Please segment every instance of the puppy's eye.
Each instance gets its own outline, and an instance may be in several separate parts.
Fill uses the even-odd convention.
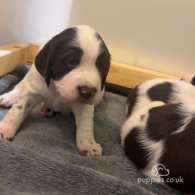
[[[77,66],[79,64],[79,60],[77,58],[69,57],[66,62],[68,66]]]
[[[64,66],[69,70],[73,69],[74,68],[79,65],[79,64],[81,60],[83,51],[79,48],[75,47],[68,47],[63,50],[63,54],[59,57],[59,63],[57,64],[60,64]]]

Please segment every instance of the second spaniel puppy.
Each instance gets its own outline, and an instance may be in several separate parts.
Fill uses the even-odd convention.
[[[121,131],[121,140],[124,150],[127,155],[137,166],[146,175],[154,181],[165,183],[179,190],[187,192],[195,192],[195,110],[195,77],[191,76],[187,76],[182,79],[192,83],[170,79],[156,79],[145,82],[137,87],[129,94],[127,112],[128,117]]]
[[[65,113],[70,109],[72,110],[75,116],[77,129],[76,140],[77,146],[80,152],[89,155],[102,155],[102,147],[95,141],[93,133],[93,121],[94,105],[100,101],[103,95],[106,78],[110,65],[110,54],[104,42],[98,33],[89,26],[82,25],[69,28],[54,37],[45,44],[39,52],[30,70],[22,81],[11,91],[0,96],[0,105],[7,107],[12,106],[12,107],[0,123],[0,134],[2,139],[12,140],[16,132],[27,115],[32,109],[36,105],[42,101],[44,101],[49,108],[57,112]]]

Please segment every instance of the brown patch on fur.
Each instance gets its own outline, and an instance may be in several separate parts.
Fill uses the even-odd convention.
[[[31,108],[29,107],[31,106],[29,102],[27,104],[27,108]]]
[[[22,105],[18,105],[17,107],[18,109],[22,109]]]

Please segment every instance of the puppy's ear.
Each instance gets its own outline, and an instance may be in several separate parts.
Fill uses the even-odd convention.
[[[101,37],[97,32],[96,34],[97,40],[100,41],[100,52],[97,57],[96,62],[96,66],[99,71],[101,79],[101,90],[103,90],[106,82],[106,78],[110,67],[111,60],[111,56],[107,47],[105,43]]]
[[[67,47],[69,45],[73,42],[76,36],[77,29],[76,27],[72,27],[65,30],[55,36],[50,40],[46,43],[46,44],[40,51],[37,55],[35,59],[35,66],[37,70],[45,79],[46,84],[49,86],[50,82],[51,79],[55,79],[56,77],[55,73],[53,72],[57,69],[58,71],[58,67],[57,66],[64,63],[64,62],[61,61]],[[54,67],[55,65],[55,69]]]
[[[51,63],[51,58],[50,54],[51,56],[50,46],[48,42],[44,47],[40,50],[35,59],[35,66],[38,72],[45,78],[45,83],[46,81],[47,86],[49,86],[51,77],[51,71],[50,73]]]

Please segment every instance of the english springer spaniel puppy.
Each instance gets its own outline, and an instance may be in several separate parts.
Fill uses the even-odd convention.
[[[6,107],[12,106],[0,123],[0,135],[2,139],[11,140],[13,139],[15,134],[23,121],[30,111],[40,102],[44,102],[51,110],[65,114],[71,109],[74,114],[77,128],[76,139],[77,146],[80,152],[88,156],[102,155],[102,147],[95,141],[93,131],[93,121],[94,107],[101,99],[104,93],[104,88],[107,75],[110,65],[110,54],[104,42],[98,33],[90,27],[85,25],[70,27],[54,37],[45,44],[36,56],[35,62],[22,81],[11,91],[0,96],[0,105]]]
[[[125,152],[129,159],[134,162],[137,167],[142,170],[144,174],[152,179],[156,182],[163,182],[179,190],[186,192],[195,192],[195,85],[195,76],[188,76],[181,79],[186,81],[167,79],[156,79],[147,81],[133,89],[128,98],[127,115],[127,119],[121,130],[121,142]],[[188,81],[192,83],[184,82]]]

